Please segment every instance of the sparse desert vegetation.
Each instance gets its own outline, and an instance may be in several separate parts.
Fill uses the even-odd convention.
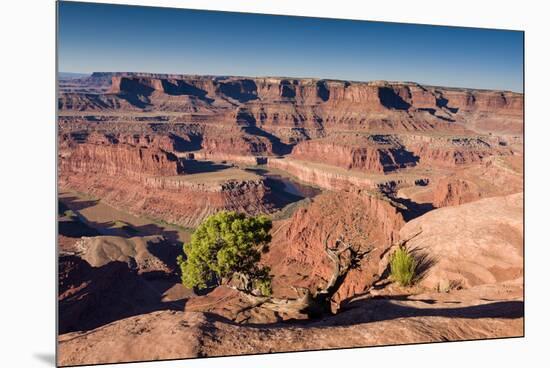
[[[61,83],[59,102],[59,261],[60,363],[75,364],[408,343],[523,335],[523,307],[523,208],[522,93],[460,89],[396,82],[355,82],[314,79],[218,77],[135,73],[98,73]],[[132,340],[130,350],[121,355],[119,345]],[[144,346],[157,346],[153,356]]]
[[[391,257],[390,262],[391,278],[402,286],[410,286],[413,282],[416,276],[416,270],[418,262],[405,246],[399,246],[393,253]]]

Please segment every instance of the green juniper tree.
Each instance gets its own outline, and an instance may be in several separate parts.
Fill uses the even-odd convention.
[[[249,217],[244,214],[233,212],[221,211],[205,219],[193,234],[189,243],[184,245],[185,260],[181,254],[177,261],[182,273],[182,281],[184,285],[201,289],[213,284],[219,285],[223,284],[251,294],[267,296],[271,294],[271,278],[268,267],[259,265],[261,253],[266,250],[271,238],[269,234],[272,225],[270,219],[262,215],[254,217]]]

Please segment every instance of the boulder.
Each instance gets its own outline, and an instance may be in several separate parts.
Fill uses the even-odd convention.
[[[523,193],[518,193],[507,196],[488,198],[461,205],[437,209],[407,223],[400,231],[400,239],[407,239],[420,231],[419,235],[410,240],[407,244],[413,252],[424,259],[426,268],[420,281],[421,285],[431,289],[468,288],[478,285],[489,284],[523,278]]]

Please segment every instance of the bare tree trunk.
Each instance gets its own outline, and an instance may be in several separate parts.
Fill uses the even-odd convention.
[[[248,287],[249,283],[249,279],[244,275],[236,275],[236,279],[240,281],[240,285],[232,285],[232,282],[226,283],[226,286],[238,291],[250,301],[251,305],[248,306],[242,311],[258,307],[266,308],[274,311],[286,313],[305,312],[312,316],[317,316],[331,312],[331,301],[345,279],[349,271],[358,267],[363,259],[375,249],[374,242],[369,243],[361,247],[350,242],[345,242],[342,235],[337,238],[334,248],[329,246],[330,231],[323,241],[326,253],[333,265],[332,273],[324,288],[313,293],[307,288],[293,288],[299,296],[296,298],[279,298],[268,296],[254,295]],[[389,248],[390,250],[395,246],[402,246],[420,234],[422,230],[408,239],[403,240],[396,243]],[[342,255],[347,253],[348,257],[343,258]],[[248,285],[244,289],[242,285]]]

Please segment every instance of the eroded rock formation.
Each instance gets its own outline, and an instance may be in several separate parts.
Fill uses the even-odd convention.
[[[314,294],[326,289],[328,283],[337,282],[334,286],[334,295],[331,300],[333,311],[337,310],[342,302],[354,295],[366,291],[379,276],[378,264],[383,253],[397,238],[398,231],[404,223],[402,216],[388,202],[364,193],[332,193],[318,196],[309,207],[298,209],[291,218],[276,225],[270,249],[264,260],[271,268],[274,275],[274,294],[284,296],[295,295],[295,287],[307,288]],[[352,251],[369,253],[337,281],[331,280],[335,275],[335,262],[345,263],[349,259]],[[343,251],[344,259],[335,260],[330,254],[334,252]],[[347,245],[351,250],[345,250]]]
[[[153,140],[132,136],[133,141],[145,143],[150,146],[136,145],[122,142],[117,138],[95,134],[91,134],[82,142],[69,140],[60,146],[59,157],[59,184],[62,189],[79,191],[93,195],[116,207],[125,209],[132,213],[148,216],[186,226],[196,226],[203,218],[220,210],[232,210],[254,214],[272,211],[273,205],[269,200],[269,189],[265,186],[262,178],[256,175],[229,169],[218,175],[209,173],[192,175],[185,175],[185,162],[172,153],[158,148],[158,144],[163,142],[163,139]]]
[[[60,82],[59,111],[59,189],[84,193],[128,214],[195,228],[205,217],[221,210],[273,215],[272,242],[260,261],[272,269],[273,297],[253,298],[223,285],[198,295],[182,287],[174,263],[175,251],[181,252],[181,243],[156,236],[126,232],[100,235],[77,211],[61,211],[60,310],[62,317],[60,345],[61,364],[73,364],[357,346],[522,335],[522,284],[523,94],[509,92],[460,89],[396,82],[363,82],[267,77],[257,78],[129,73],[95,73],[90,77]],[[411,287],[400,287],[389,277],[388,258],[401,241],[421,260],[419,280]],[[311,199],[292,189],[296,183],[314,185],[320,194]],[[289,179],[275,184],[275,175]],[[171,343],[185,338],[188,344]]]
[[[522,132],[523,96],[518,93],[453,89],[424,86],[412,83],[356,82],[303,79],[215,77],[201,76],[113,73],[110,82],[104,83],[110,87],[107,92],[96,94],[77,94],[68,89],[60,96],[59,109],[76,111],[91,110],[104,110],[108,111],[124,109],[136,111],[177,112],[197,115],[188,118],[214,122],[222,120],[254,126],[259,126],[287,141],[308,137],[315,137],[317,129],[328,130],[346,127],[362,130],[425,131],[441,130],[457,132],[479,127],[484,132],[491,129],[516,134]],[[106,76],[102,74],[89,77],[83,84],[95,79],[104,81]]]
[[[69,150],[61,153],[60,158],[60,170],[69,173],[104,174],[113,176],[118,175],[124,175],[140,177],[146,175],[152,175],[173,176],[183,172],[183,164],[172,154],[158,149],[132,146],[128,144],[89,144],[77,144]]]
[[[292,152],[292,157],[300,160],[324,163],[348,169],[356,169],[376,173],[383,173],[410,166],[414,166],[419,159],[402,146],[396,137],[384,135],[336,135],[328,138],[305,141],[300,143],[295,146]]]

